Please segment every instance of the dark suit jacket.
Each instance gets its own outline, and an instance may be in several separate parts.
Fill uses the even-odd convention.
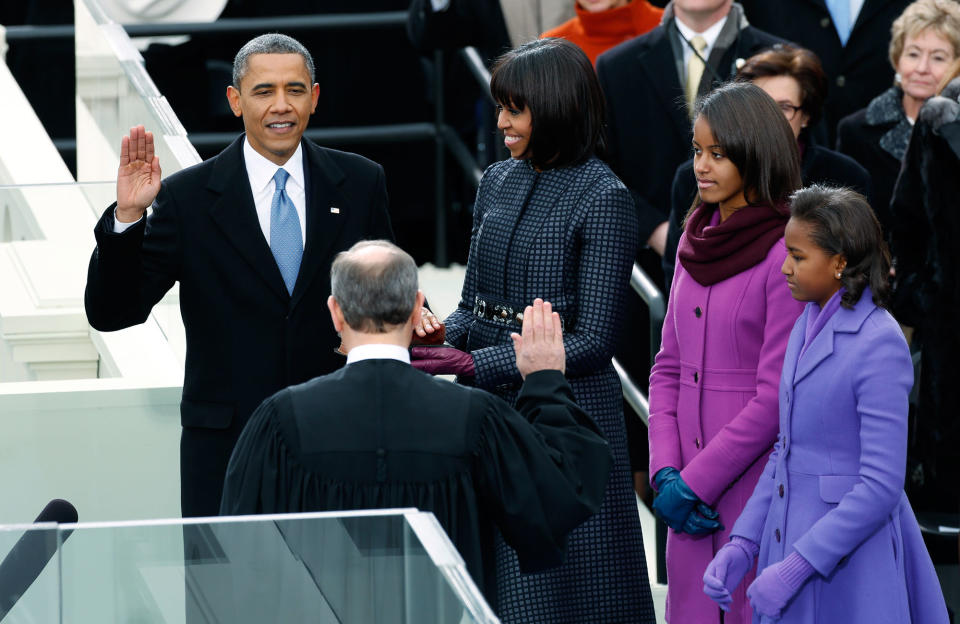
[[[824,0],[739,0],[745,9],[747,17],[752,25],[808,48],[817,54],[829,79],[830,87],[824,110],[824,121],[829,146],[834,144],[837,125],[842,118],[867,105],[870,100],[892,84],[894,72],[889,60],[888,47],[892,23],[910,3],[910,0],[865,0],[846,46],[842,46]]]
[[[607,131],[609,154],[613,169],[631,191],[638,202],[641,241],[646,241],[656,226],[667,220],[670,206],[670,183],[677,166],[691,155],[692,128],[669,36],[676,36],[676,29],[668,23],[634,39],[628,41],[600,55],[596,67],[608,104]],[[782,40],[749,26],[741,30],[738,43],[731,45],[715,65],[711,53],[711,64],[723,78],[731,77],[735,59],[747,57]],[[712,88],[708,70],[700,87],[701,95]]]
[[[358,361],[332,374],[282,391],[266,400],[253,415],[231,458],[220,513],[241,514],[412,507],[433,512],[463,557],[475,582],[495,603],[494,525],[517,552],[522,570],[532,572],[559,565],[565,556],[567,533],[599,509],[612,464],[609,449],[595,422],[574,402],[572,390],[560,371],[541,371],[529,374],[518,396],[516,409],[488,392],[432,378],[405,363],[387,358]],[[368,591],[362,594],[367,601],[378,592]]]
[[[214,158],[177,173],[164,180],[150,216],[121,234],[113,234],[113,206],[107,209],[95,229],[97,244],[89,265],[85,302],[88,319],[97,330],[110,331],[141,323],[175,281],[180,283],[180,303],[187,343],[181,417],[185,431],[181,449],[181,481],[184,516],[217,512],[224,471],[235,441],[250,414],[264,398],[282,388],[334,370],[343,364],[343,358],[333,353],[338,344],[325,302],[330,292],[329,270],[334,254],[365,238],[392,238],[382,167],[357,155],[322,148],[303,140],[307,206],[306,241],[300,272],[292,296],[288,293],[258,222],[242,154],[243,135]]]
[[[850,157],[835,151],[816,145],[805,145],[801,165],[802,182],[804,186],[815,184],[849,187],[872,200],[872,187],[870,175],[867,170]],[[680,165],[677,169],[672,183],[670,220],[663,264],[667,292],[672,282],[679,240],[683,230],[683,222],[697,194],[696,177],[693,170],[693,159]]]

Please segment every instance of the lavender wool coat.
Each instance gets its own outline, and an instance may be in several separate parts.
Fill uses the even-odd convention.
[[[911,359],[901,331],[890,314],[875,305],[867,288],[853,310],[839,308],[800,357],[809,305],[793,329],[787,349],[780,388],[780,436],[759,483],[732,532],[760,544],[758,570],[778,562],[796,549],[817,571],[783,611],[781,623],[862,624],[947,624],[948,616],[935,572],[903,488],[906,459],[908,398],[913,379]],[[754,623],[769,622],[757,616]]]
[[[771,247],[762,263],[711,286],[700,285],[678,262],[663,330],[662,345],[651,373],[649,434],[651,479],[662,467],[680,468],[683,479],[699,497],[717,510],[725,529],[708,536],[695,537],[670,531],[667,544],[667,569],[668,575],[667,620],[672,623],[720,623],[720,609],[703,594],[702,572],[720,547],[728,541],[729,532],[753,491],[777,435],[777,391],[785,348],[791,327],[803,308],[793,299],[780,271],[786,252],[782,238]],[[751,616],[744,590],[753,576],[752,572],[745,583],[733,595],[732,611],[726,615],[726,623],[748,624]]]

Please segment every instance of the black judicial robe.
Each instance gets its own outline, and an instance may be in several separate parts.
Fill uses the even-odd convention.
[[[266,399],[251,417],[236,446],[228,467],[220,515],[411,507],[433,512],[459,551],[478,586],[496,607],[493,532],[495,525],[517,553],[523,572],[540,571],[563,562],[567,534],[599,509],[612,464],[609,448],[593,420],[575,403],[571,389],[560,371],[539,371],[528,376],[518,396],[516,410],[494,394],[433,378],[396,359],[375,359],[356,362],[336,372],[284,390]]]

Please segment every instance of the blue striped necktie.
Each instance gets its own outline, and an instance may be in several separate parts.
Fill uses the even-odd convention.
[[[290,174],[280,167],[273,178],[275,185],[275,191],[272,199],[270,221],[270,247],[286,286],[288,293],[292,294],[300,267],[303,251],[303,243],[299,218],[295,207],[285,190],[285,184]]]

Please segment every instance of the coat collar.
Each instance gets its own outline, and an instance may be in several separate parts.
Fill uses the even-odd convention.
[[[210,210],[211,217],[238,252],[276,295],[284,299],[292,299],[291,305],[295,306],[302,297],[323,261],[345,220],[347,207],[338,189],[346,175],[328,155],[310,141],[303,140],[306,200],[306,244],[297,281],[292,296],[288,294],[275,260],[259,226],[241,149],[246,135],[241,135],[215,158],[207,188],[218,195]]]
[[[897,87],[891,87],[872,100],[866,110],[866,124],[872,126],[892,125],[881,138],[879,142],[882,149],[901,162],[906,152],[912,130],[912,126],[907,118],[902,105],[903,92]]]
[[[802,329],[797,335],[799,339],[792,345],[790,359],[796,366],[793,381],[794,385],[798,383],[815,369],[819,364],[833,353],[834,347],[834,335],[838,333],[858,333],[866,319],[877,307],[873,302],[870,288],[866,287],[852,310],[841,306],[810,344],[803,356],[796,360],[803,343]],[[812,302],[807,304],[797,323],[798,327],[805,328],[810,309],[817,304]]]

